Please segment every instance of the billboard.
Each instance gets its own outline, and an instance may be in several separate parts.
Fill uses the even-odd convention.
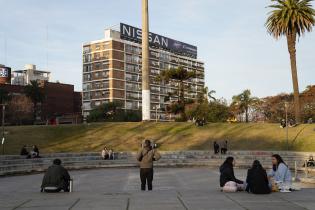
[[[4,84],[11,83],[11,68],[7,67],[0,67],[0,84]]]
[[[151,33],[149,33],[149,43],[151,47],[155,47],[164,49],[181,55],[188,56],[193,58],[197,58],[197,47],[189,44],[185,43],[172,39],[157,34]],[[138,28],[122,23],[120,23],[120,33],[121,39],[123,39],[136,42],[141,43],[142,37],[142,30]]]

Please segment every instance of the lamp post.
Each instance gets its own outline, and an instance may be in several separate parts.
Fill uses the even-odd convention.
[[[149,27],[148,6],[148,0],[142,0],[142,120],[145,121],[149,121],[150,119],[150,112],[151,108],[150,97],[150,91],[149,64]]]
[[[5,150],[4,151],[5,136],[5,131],[4,127],[5,117],[5,104],[1,104],[2,106],[2,142],[1,140],[2,148],[2,153],[4,156],[4,152]]]
[[[158,122],[158,109],[160,109],[160,105],[156,105],[155,107],[156,115],[156,122]]]
[[[286,129],[286,138],[287,150],[289,150],[288,135],[288,102],[285,102],[284,106],[285,104],[285,115]]]

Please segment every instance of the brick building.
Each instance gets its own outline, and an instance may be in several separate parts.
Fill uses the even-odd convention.
[[[46,82],[40,84],[45,96],[45,99],[43,103],[39,105],[39,110],[37,118],[38,118],[38,122],[43,123],[50,122],[55,124],[56,120],[60,123],[77,123],[81,122],[81,101],[82,101],[80,92],[74,92],[74,85]],[[16,97],[23,98],[22,96],[25,96],[24,91],[25,86],[19,85],[1,84],[0,87],[8,91],[12,98]],[[13,110],[9,107],[6,109],[12,112],[19,110]],[[23,105],[24,106],[29,106],[30,100]],[[8,113],[9,115],[13,113]]]

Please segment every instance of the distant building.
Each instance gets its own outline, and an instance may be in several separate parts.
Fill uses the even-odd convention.
[[[12,84],[15,85],[20,85],[24,86],[30,84],[30,81],[36,81],[41,82],[45,81],[49,82],[50,80],[50,72],[48,71],[38,70],[36,69],[36,65],[31,64],[27,64],[23,70],[16,70],[12,72]]]
[[[10,84],[11,82],[11,68],[9,67],[3,66],[5,65],[0,64],[0,84]]]
[[[141,54],[142,50],[141,45],[141,30],[137,28],[124,24],[120,24],[120,29],[106,29],[104,39],[93,41],[83,44],[83,107],[83,115],[88,116],[90,111],[101,104],[115,101],[119,101],[125,110],[140,110],[142,106],[142,89],[141,85],[142,77],[141,69],[142,67]],[[150,33],[150,46],[149,59],[150,77],[151,99],[151,119],[170,120],[170,115],[165,113],[165,108],[173,101],[177,101],[176,95],[172,95],[169,99],[170,94],[178,91],[178,84],[173,81],[167,84],[160,84],[156,79],[160,72],[167,69],[181,66],[190,71],[195,71],[198,75],[188,81],[184,84],[190,87],[189,91],[185,92],[185,99],[196,99],[199,92],[202,93],[204,86],[204,63],[197,59],[197,47],[178,41],[155,34]]]
[[[81,103],[82,99],[81,96],[81,92],[75,92],[73,85],[57,83],[46,82],[42,82],[40,87],[42,88],[45,95],[45,99],[43,103],[38,105],[39,111],[37,114],[37,119],[38,123],[47,124],[45,123],[52,124],[74,124],[82,122]],[[21,85],[0,84],[0,88],[7,90],[12,97],[11,101],[7,104],[8,112],[6,116],[11,118],[8,123],[13,124],[17,124],[16,119],[26,112],[20,110],[25,110],[25,106],[26,107],[33,107],[29,105],[31,102],[30,100],[26,101],[26,99],[24,104],[16,104],[20,102],[18,101],[24,100],[25,96],[24,90],[25,86]],[[32,115],[31,114],[27,121],[29,123],[33,119],[29,119]],[[32,112],[29,108],[28,108],[27,112]],[[14,102],[15,104],[10,104]]]

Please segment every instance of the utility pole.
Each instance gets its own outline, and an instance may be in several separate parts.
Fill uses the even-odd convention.
[[[2,155],[4,155],[4,151],[6,150],[4,150],[5,136],[5,131],[4,127],[5,117],[5,104],[1,104],[2,106],[2,142],[1,140],[2,146]]]
[[[149,72],[150,74],[149,65],[149,29],[148,0],[142,0],[142,120],[145,121],[150,121],[151,110],[150,95],[150,83]]]

